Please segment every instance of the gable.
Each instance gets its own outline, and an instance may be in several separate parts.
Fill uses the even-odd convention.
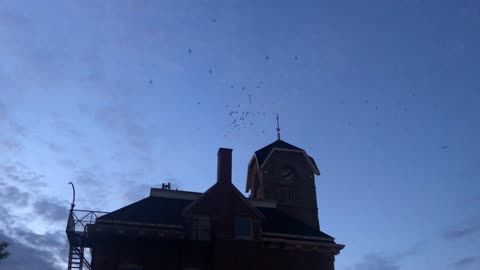
[[[242,215],[249,216],[256,219],[263,219],[263,214],[248,201],[232,183],[221,183],[217,182],[199,198],[188,205],[183,211],[183,216],[201,215],[203,214],[211,216],[220,215],[227,213],[234,215]]]

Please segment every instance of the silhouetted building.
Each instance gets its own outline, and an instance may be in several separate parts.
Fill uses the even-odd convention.
[[[231,182],[232,162],[232,150],[220,148],[218,152],[217,182],[203,193],[173,190],[166,184],[160,189],[152,188],[149,197],[97,218],[95,222],[86,226],[85,245],[91,248],[92,254],[91,268],[96,270],[139,269],[145,270],[168,269],[277,269],[312,269],[333,270],[335,257],[344,246],[336,243],[333,237],[321,231],[319,225],[314,176],[320,174],[315,161],[305,151],[281,140],[277,141],[255,152],[248,165],[246,192],[250,192],[250,197],[246,198]]]

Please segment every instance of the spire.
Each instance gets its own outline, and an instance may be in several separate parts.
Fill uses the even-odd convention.
[[[276,127],[277,133],[277,140],[280,140],[280,130],[279,119],[279,115],[277,112],[277,118],[276,116],[277,124],[277,129]]]

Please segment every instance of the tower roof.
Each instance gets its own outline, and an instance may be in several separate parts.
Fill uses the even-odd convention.
[[[254,156],[256,159],[259,167],[263,167],[263,166],[270,156],[273,151],[278,150],[290,150],[298,152],[303,152],[308,159],[309,163],[311,163],[313,171],[318,175],[320,174],[317,166],[313,158],[308,155],[304,149],[298,147],[288,143],[282,140],[276,140],[276,141],[256,151],[255,152]]]
[[[279,139],[272,143],[256,151],[255,152],[248,165],[248,171],[247,176],[246,187],[245,192],[249,192],[252,186],[252,177],[250,169],[253,161],[259,169],[262,169],[271,156],[274,151],[287,151],[301,153],[305,158],[307,162],[312,170],[316,175],[320,175],[320,172],[316,164],[314,159],[308,155],[304,149],[298,147]]]

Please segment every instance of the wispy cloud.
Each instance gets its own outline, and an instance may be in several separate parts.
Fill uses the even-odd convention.
[[[26,207],[29,203],[31,198],[31,194],[29,192],[21,191],[16,187],[11,185],[9,185],[0,181],[0,203],[5,206],[18,207]]]
[[[419,253],[419,247],[420,246],[416,245],[402,252],[390,254],[382,253],[372,253],[365,255],[361,261],[348,268],[350,270],[398,270],[402,268],[400,264],[402,260],[408,257],[414,256]]]
[[[378,254],[369,254],[371,255],[366,255],[361,262],[353,266],[352,270],[399,270],[400,268],[399,264],[397,259],[391,257]]]
[[[2,131],[0,134],[0,150],[7,151],[17,151],[22,150],[23,147],[20,138],[25,137],[26,135],[26,129],[19,123],[15,121],[10,117],[9,113],[5,104],[0,101],[0,130]]]
[[[6,120],[8,116],[7,110],[5,106],[1,101],[0,103],[0,123],[6,121]]]
[[[134,113],[130,108],[122,105],[118,105],[114,106],[109,106],[99,110],[96,114],[96,118],[101,125],[115,133],[122,135],[125,140],[131,148],[142,153],[148,152],[150,148],[150,144],[147,136],[145,127],[142,125],[143,121],[139,114]]]
[[[468,256],[470,257],[465,257],[460,259],[453,263],[453,266],[458,269],[464,269],[472,265],[476,262],[478,262],[480,257]]]
[[[70,170],[70,169],[74,169],[76,167],[76,163],[72,160],[68,158],[62,158],[57,160],[57,163],[63,167]]]
[[[23,149],[22,145],[18,140],[11,138],[3,137],[5,138],[0,138],[0,149],[11,152],[15,151],[19,151]]]
[[[60,221],[66,221],[68,214],[68,202],[61,201],[57,199],[51,197],[49,198],[43,198],[35,202],[33,206],[35,213],[40,216],[45,220],[53,222]]]
[[[95,118],[97,121],[103,128],[117,139],[118,150],[116,156],[122,158],[125,156],[135,157],[135,159],[140,160],[144,167],[153,166],[152,153],[152,139],[148,132],[144,119],[140,114],[135,112],[129,107],[120,104],[118,105],[109,105],[97,111]]]
[[[14,270],[34,269],[55,270],[65,269],[65,265],[64,261],[68,253],[67,244],[63,233],[59,232],[42,235],[34,233],[25,229],[17,228],[15,230],[8,232],[0,230],[0,239],[7,241],[10,245],[8,250],[11,254],[6,260],[2,261],[2,268]]]
[[[18,163],[4,164],[0,164],[0,179],[3,178],[32,187],[33,188],[37,189],[37,188],[45,186],[45,182],[40,179],[44,178],[44,175],[36,172],[30,169],[22,163],[16,162]]]
[[[442,237],[447,240],[454,240],[466,238],[474,235],[480,233],[480,217],[473,217],[460,224],[451,227],[442,233]]]
[[[107,186],[112,184],[106,181],[99,175],[92,170],[87,168],[83,168],[74,172],[73,176],[71,177],[71,181],[75,183],[76,188],[77,192],[77,199],[80,199],[82,202],[82,206],[89,208],[96,209],[104,207],[107,200],[108,191]]]
[[[25,136],[26,136],[26,128],[11,117],[6,105],[0,101],[0,127],[2,127],[8,132],[14,135]]]
[[[480,232],[480,226],[470,226],[466,225],[468,226],[463,226],[449,229],[443,233],[443,237],[446,239],[451,240],[464,238],[473,234]]]
[[[0,167],[0,239],[10,243],[9,250],[11,254],[1,265],[7,269],[19,270],[24,269],[42,269],[53,270],[65,268],[65,259],[68,253],[64,232],[57,230],[55,226],[49,226],[50,231],[44,234],[39,234],[24,226],[34,224],[38,221],[49,223],[66,220],[67,216],[68,203],[65,203],[42,192],[37,185],[42,184],[40,180],[43,176],[29,169],[25,166],[21,164],[10,164],[6,165],[2,164]],[[29,213],[28,216],[21,213]],[[24,211],[17,211],[20,209]]]
[[[50,125],[53,129],[60,132],[65,135],[73,138],[76,139],[84,137],[86,134],[75,128],[67,122],[59,119],[55,117],[51,122]]]

